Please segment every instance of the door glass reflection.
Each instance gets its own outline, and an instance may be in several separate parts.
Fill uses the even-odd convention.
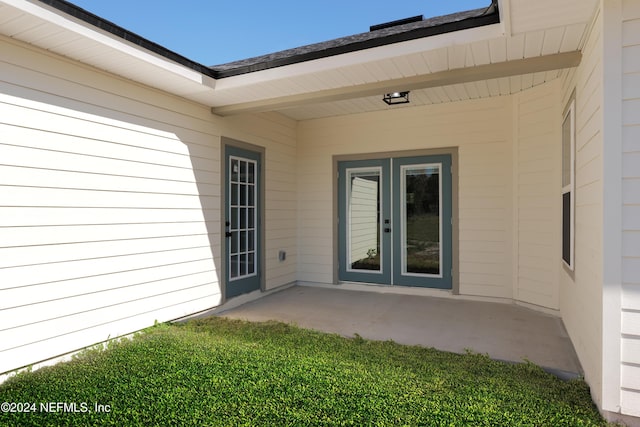
[[[421,165],[406,168],[403,175],[404,187],[403,193],[405,210],[403,241],[404,251],[403,269],[405,273],[440,275],[441,250],[440,197],[440,165]]]
[[[380,170],[369,170],[367,171],[349,171],[348,206],[348,245],[349,269],[354,270],[381,271],[380,252],[380,240],[381,174]]]

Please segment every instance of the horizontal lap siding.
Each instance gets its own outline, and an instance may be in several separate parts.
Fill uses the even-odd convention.
[[[222,131],[225,136],[265,147],[265,157],[264,161],[265,173],[265,288],[269,290],[295,281],[298,255],[296,222],[297,218],[296,179],[296,147],[297,141],[296,122],[279,114],[273,113],[264,113],[259,115],[241,116],[231,116],[221,121]],[[279,258],[279,251],[286,251],[286,258],[283,262]]]
[[[623,220],[623,243],[622,278],[623,282],[622,317],[622,403],[623,411],[640,417],[640,204],[640,62],[638,58],[640,51],[640,9],[635,1],[625,1],[623,5],[623,108],[623,161],[622,176],[623,206],[622,210]]]
[[[603,280],[602,261],[602,230],[603,218],[602,161],[601,154],[603,150],[602,129],[603,124],[602,111],[603,45],[601,12],[597,11],[585,42],[581,64],[577,68],[563,72],[561,79],[562,106],[567,105],[574,90],[576,103],[575,192],[575,269],[572,273],[562,266],[560,255],[556,258],[560,273],[560,308],[564,322],[585,373],[585,378],[589,383],[596,402],[601,402],[602,388],[602,287]],[[560,197],[561,183],[558,178],[556,195]]]
[[[167,321],[218,305],[221,300],[217,269],[220,257],[220,221],[219,134],[207,109],[5,39],[0,40],[3,52],[0,67],[0,373],[150,326],[155,321]]]
[[[498,297],[512,297],[511,272],[511,240],[512,236],[511,209],[511,146],[510,141],[506,139],[474,144],[470,143],[460,146],[459,181],[460,294]],[[504,125],[511,127],[507,116]],[[463,112],[460,117],[466,117]]]
[[[558,282],[560,251],[561,243],[559,238],[560,202],[559,194],[560,176],[560,111],[558,107],[558,81],[523,92],[515,97],[517,115],[516,130],[517,139],[516,172],[518,189],[516,196],[518,233],[517,240],[517,281],[515,298],[525,302],[555,309],[559,309]]]
[[[394,110],[306,121],[299,123],[298,170],[298,245],[299,249],[298,276],[303,281],[333,283],[333,197],[332,156],[449,147],[458,147],[459,165],[460,290],[462,294],[502,297],[511,297],[512,212],[511,201],[511,106],[509,97],[487,100],[453,103],[443,105]]]

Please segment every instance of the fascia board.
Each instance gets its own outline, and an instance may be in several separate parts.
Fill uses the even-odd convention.
[[[249,73],[217,80],[216,90],[228,90],[285,79],[362,64],[386,60],[394,58],[456,45],[466,44],[504,36],[504,31],[501,24],[492,24],[490,25],[432,36],[343,54]]]
[[[39,19],[44,22],[72,33],[118,52],[128,57],[132,57],[153,67],[169,72],[177,77],[211,88],[215,87],[216,80],[193,70],[148,51],[138,46],[71,16],[65,14],[47,5],[31,0],[2,0],[3,3]]]

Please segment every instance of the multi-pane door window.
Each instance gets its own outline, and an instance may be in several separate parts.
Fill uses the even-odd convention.
[[[573,99],[565,113],[562,128],[562,258],[567,267],[573,270],[574,266],[575,203],[575,102]]]
[[[248,159],[230,157],[230,175],[229,188],[231,202],[229,206],[230,230],[230,249],[229,253],[230,261],[230,279],[233,280],[251,276],[256,274],[256,226],[257,222],[256,199],[256,162]]]

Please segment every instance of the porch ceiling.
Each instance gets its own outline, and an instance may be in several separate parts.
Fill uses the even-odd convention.
[[[419,106],[485,98],[513,94],[559,77],[561,70],[552,70],[518,75],[507,77],[503,77],[427,88],[410,91],[410,104],[401,104],[393,106],[388,106],[382,102],[382,93],[376,95],[351,99],[317,103],[289,108],[284,108],[277,111],[296,120],[302,120],[374,111],[407,108]]]
[[[454,32],[344,55],[224,79],[219,82],[213,107],[214,113],[223,115],[255,111],[275,110],[297,120],[301,120],[379,110],[403,108],[512,94],[557,78],[562,69],[576,66],[581,59],[569,53],[580,53],[598,0],[540,0],[533,2],[526,0],[499,0],[501,23]],[[381,99],[385,92],[411,90],[411,103],[388,107]]]
[[[275,110],[298,120],[387,109],[406,108],[413,106],[482,98],[512,94],[559,77],[561,69],[577,66],[582,58],[579,50],[561,53],[457,68],[447,68],[441,71],[342,86],[341,87],[260,99],[253,101],[220,106],[212,109],[214,113],[224,115]],[[381,101],[383,93],[410,90],[411,103],[389,106]]]
[[[133,43],[124,36],[120,37],[36,0],[0,0],[0,34],[23,41],[96,67],[209,106],[215,114],[225,115],[257,111],[278,111],[297,120],[447,102],[512,94],[557,78],[561,69],[577,65],[597,0],[499,0],[501,19],[499,23],[352,52],[215,80],[209,69],[163,49],[157,50],[152,42]],[[411,103],[400,106],[388,107],[381,99],[384,92],[411,90]]]

